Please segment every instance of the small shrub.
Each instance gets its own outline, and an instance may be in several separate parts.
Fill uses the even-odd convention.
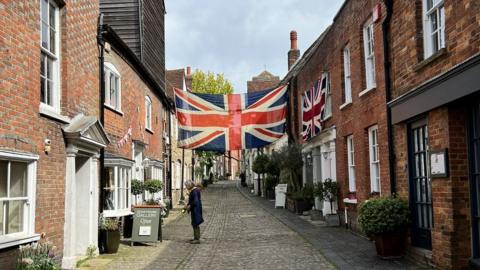
[[[358,221],[361,226],[363,231],[369,236],[376,235],[388,232],[397,232],[406,230],[409,223],[409,216],[410,216],[408,203],[401,199],[391,196],[378,198],[365,201],[360,205]]]
[[[17,261],[16,269],[23,270],[56,270],[60,268],[55,264],[54,259],[55,255],[54,251],[57,248],[47,241],[43,243],[35,243],[22,246],[19,247],[19,255]]]
[[[131,193],[134,195],[139,195],[143,193],[145,189],[144,187],[144,183],[143,182],[136,179],[132,179],[134,180],[131,180]]]
[[[324,199],[324,186],[322,182],[318,182],[314,184],[313,189],[313,193],[314,197],[316,197],[321,201],[325,200]]]
[[[119,222],[118,218],[108,217],[104,217],[102,213],[100,216],[99,222],[99,226],[100,230],[114,231],[118,231],[119,229]]]

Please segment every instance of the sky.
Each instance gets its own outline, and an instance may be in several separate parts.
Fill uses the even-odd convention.
[[[287,53],[290,48],[290,30],[296,30],[298,34],[298,47],[302,54],[332,22],[333,18],[342,4],[344,0],[165,0],[167,14],[165,18],[166,52],[166,69],[176,69],[191,66],[193,71],[197,69],[223,74],[226,78],[232,82],[236,93],[246,92],[246,82],[266,69],[281,78],[287,73]]]

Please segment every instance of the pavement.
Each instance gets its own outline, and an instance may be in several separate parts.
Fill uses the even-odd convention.
[[[328,227],[311,223],[302,218],[283,209],[275,209],[273,202],[251,195],[247,189],[238,187],[235,181],[215,183],[202,191],[203,212],[205,223],[201,225],[201,245],[193,245],[187,242],[193,235],[189,215],[174,211],[164,222],[163,233],[164,241],[155,245],[137,244],[131,248],[128,241],[122,242],[118,254],[104,254],[81,263],[80,269],[210,269],[214,270],[227,269],[358,269],[417,269],[416,266],[404,260],[386,261],[379,259],[371,242],[344,229]]]

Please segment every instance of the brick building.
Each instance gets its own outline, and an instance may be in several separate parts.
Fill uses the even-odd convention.
[[[71,2],[43,0],[26,2],[10,1],[2,7],[2,27],[0,38],[2,43],[0,101],[0,183],[0,200],[2,212],[0,220],[0,269],[10,269],[14,267],[18,245],[38,240],[42,234],[57,247],[57,257],[67,265],[71,263],[77,250],[83,254],[89,245],[97,245],[98,185],[98,160],[100,151],[109,141],[99,121],[99,85],[98,52],[96,36],[99,6],[97,1],[85,1]],[[83,211],[75,211],[81,207]]]
[[[289,133],[292,140],[302,144],[304,156],[303,184],[312,184],[329,178],[340,183],[340,199],[336,206],[342,212],[341,219],[356,230],[356,208],[357,204],[373,196],[390,194],[390,187],[386,111],[385,82],[384,83],[382,24],[384,18],[379,14],[385,14],[383,6],[376,1],[346,1],[335,17],[331,26],[324,31],[320,36],[293,66],[281,82],[291,84]],[[302,119],[303,93],[316,85],[325,93],[325,109],[322,117],[323,127],[320,133],[315,135],[306,141],[302,140]],[[330,213],[328,201],[322,204],[317,200],[316,207],[322,209],[324,214]],[[342,217],[346,206],[348,211],[347,220]],[[292,48],[296,44],[292,40]]]
[[[105,215],[121,216],[129,212],[131,201],[128,182],[132,178],[136,162],[134,151],[138,148],[126,147],[137,143],[145,149],[145,158],[139,159],[147,176],[149,169],[161,164],[164,157],[162,137],[166,107],[170,105],[163,92],[163,75],[158,78],[149,75],[155,70],[161,72],[163,62],[142,64],[112,28],[106,26],[102,34],[105,41],[105,73],[99,69],[98,21],[101,5],[100,1],[87,1],[65,2],[61,0],[43,0],[29,3],[11,1],[2,8],[2,27],[0,38],[4,48],[1,61],[0,128],[0,269],[14,269],[18,246],[39,240],[41,234],[57,247],[56,259],[67,269],[74,268],[77,259],[84,254],[88,246],[98,246],[98,213],[105,209]],[[102,95],[100,90],[102,85],[106,86],[108,94]],[[163,34],[163,16],[155,15],[162,21],[159,28]],[[163,57],[163,46],[158,57]],[[105,83],[101,79],[103,74],[107,79]],[[143,1],[147,6],[154,2]],[[163,8],[163,2],[155,2]],[[103,160],[106,168],[100,168]],[[159,173],[150,169],[150,174]],[[104,161],[101,153],[105,149]],[[107,123],[102,123],[103,117]]]
[[[441,269],[466,269],[470,263],[476,268],[480,267],[479,260],[480,256],[478,175],[479,171],[479,135],[480,45],[480,2],[468,0],[458,1],[444,0],[440,1],[394,1],[390,35],[391,67],[392,85],[390,106],[392,118],[395,155],[395,170],[397,193],[410,201],[412,214],[411,244]]]
[[[255,194],[258,194],[264,196],[261,192],[261,189],[259,185],[258,175],[252,171],[253,162],[258,154],[258,149],[247,149],[242,151],[241,155],[243,163],[242,164],[242,170],[245,172],[247,185],[251,186],[255,190]],[[250,93],[273,88],[278,86],[280,82],[280,78],[272,74],[266,70],[264,70],[258,75],[251,78],[253,79],[247,82],[247,93]]]
[[[183,183],[188,180],[192,180],[193,170],[192,150],[178,148],[177,140],[178,138],[178,122],[174,111],[170,116],[172,125],[171,128],[172,168],[172,200],[173,204],[179,204],[181,197],[180,191]],[[181,90],[187,91],[187,85],[186,78],[190,77],[190,73],[186,73],[185,69],[178,69],[174,70],[167,70],[166,73],[167,93],[173,98],[174,92],[173,88],[183,89]],[[187,72],[189,72],[190,68],[187,68]]]

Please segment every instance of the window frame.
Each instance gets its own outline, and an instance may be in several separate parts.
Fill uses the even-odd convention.
[[[436,0],[432,0],[432,7],[428,9],[428,0],[422,0],[423,31],[424,51],[424,60],[430,57],[437,52],[446,47],[445,36],[445,13],[444,0],[440,0],[436,3],[433,2]],[[434,13],[436,16],[437,29],[432,31],[432,22],[431,17]],[[433,35],[437,33],[438,34],[435,41]],[[435,50],[435,44],[437,47]]]
[[[368,129],[369,160],[370,176],[370,189],[372,193],[376,192],[380,193],[381,191],[380,165],[379,151],[378,136],[378,125],[374,125]]]
[[[354,146],[353,135],[349,135],[346,139],[347,143],[347,156],[348,176],[349,192],[356,192],[355,165],[355,161],[354,152],[355,154]]]
[[[37,171],[37,162],[40,156],[36,155],[4,151],[0,150],[0,160],[6,160],[11,164],[12,161],[26,163],[27,165],[27,197],[14,197],[16,198],[2,197],[6,199],[0,199],[2,206],[4,201],[12,201],[12,199],[19,200],[24,200],[23,217],[23,231],[4,235],[0,235],[0,249],[30,242],[36,241],[40,239],[40,235],[34,232],[35,228],[36,197]],[[10,176],[10,164],[7,168],[7,179]],[[4,227],[7,224],[3,224]],[[4,215],[6,214],[4,210]]]
[[[371,17],[363,26],[363,37],[364,57],[366,90],[372,89],[376,87],[375,60],[375,54],[374,47],[375,49],[374,34],[374,23]]]
[[[325,92],[325,108],[322,117],[322,121],[324,121],[332,117],[332,97],[330,81],[330,76],[328,72],[324,72],[322,75],[321,88],[321,93]],[[323,85],[323,80],[325,80],[325,88]]]
[[[111,63],[109,62],[105,62],[104,65],[104,73],[105,77],[104,80],[105,86],[105,100],[104,105],[109,108],[122,114],[123,114],[122,110],[121,85],[121,77],[120,73],[116,67]],[[118,85],[117,83],[118,88],[116,90],[116,102],[114,107],[111,102],[111,91],[110,76],[113,76],[112,75],[118,79]]]
[[[105,165],[105,169],[109,168],[113,168],[113,203],[114,209],[104,209],[103,213],[105,217],[119,217],[128,215],[132,215],[131,208],[132,203],[133,205],[131,189],[132,173],[133,173],[132,166],[116,164],[109,164]],[[121,190],[127,191],[124,198],[125,203],[125,207],[120,207]],[[120,182],[123,178],[124,187],[120,187]],[[105,186],[104,189],[111,189]],[[120,179],[120,173],[122,179]]]
[[[152,123],[152,102],[151,98],[147,95],[145,97],[145,129],[151,132],[153,132]]]
[[[347,45],[342,49],[343,60],[344,70],[343,68],[344,74],[343,75],[344,85],[344,105],[351,103],[352,103],[352,97],[351,76],[351,60],[350,47],[351,46]]]
[[[60,106],[61,97],[60,66],[60,59],[61,55],[60,42],[61,31],[60,26],[60,8],[56,2],[52,0],[41,0],[40,3],[40,50],[41,54],[40,67],[45,64],[44,69],[47,74],[45,75],[40,74],[40,110],[55,114],[60,115],[61,111]],[[53,30],[55,33],[55,38],[54,42],[55,52],[52,52],[43,46],[42,37],[42,31],[44,26],[44,22],[42,18],[42,3],[45,1],[48,3],[47,17],[50,18],[50,6],[53,6],[55,10],[55,26]],[[48,80],[48,59],[52,59],[52,69],[51,71],[52,75],[50,80],[52,84],[51,93],[48,92],[47,83],[44,84],[45,90],[45,95],[51,95],[51,104],[47,102],[42,101],[41,94],[42,79]],[[49,20],[48,23],[47,40],[50,45],[50,34],[51,26]],[[49,100],[46,96],[45,99]],[[46,59],[44,64],[44,59]]]

